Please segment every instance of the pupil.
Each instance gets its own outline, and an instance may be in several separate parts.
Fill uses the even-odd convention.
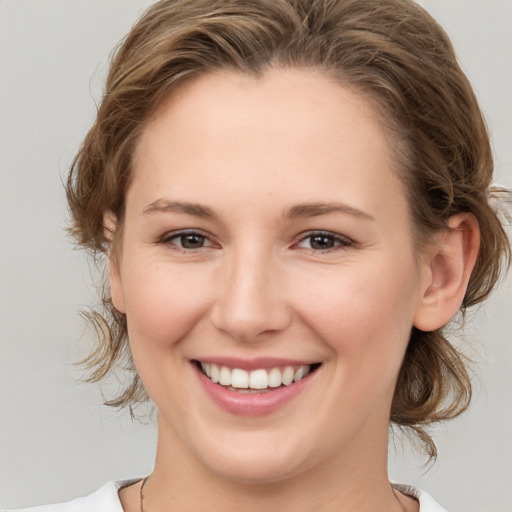
[[[181,238],[181,243],[183,248],[193,249],[202,247],[204,242],[204,237],[200,235],[196,235],[190,234],[192,235],[183,235]]]
[[[328,249],[334,247],[334,241],[332,237],[321,235],[317,235],[312,237],[311,242],[311,247],[314,249],[318,249],[322,250]]]

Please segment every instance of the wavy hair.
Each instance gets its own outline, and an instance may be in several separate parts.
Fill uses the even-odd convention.
[[[481,232],[480,251],[460,311],[485,300],[493,288],[505,263],[510,263],[510,245],[501,222],[490,203],[493,163],[487,128],[469,82],[458,63],[448,36],[428,13],[410,0],[163,0],[152,5],[130,31],[113,56],[102,100],[95,120],[71,166],[67,184],[67,195],[72,221],[71,231],[78,244],[97,256],[109,254],[109,241],[103,221],[105,212],[112,212],[119,220],[113,243],[122,229],[126,193],[132,174],[132,159],[139,136],[165,97],[194,78],[223,68],[259,77],[272,67],[298,67],[318,71],[357,91],[372,102],[389,134],[400,177],[407,189],[416,240],[421,245],[435,230],[444,229],[448,218],[458,212],[470,212],[477,218]],[[426,428],[431,423],[453,418],[466,409],[471,399],[471,383],[464,357],[449,342],[443,329],[430,332],[413,330],[398,379],[390,417],[392,423],[417,433],[431,459],[437,450]],[[85,314],[95,327],[99,343],[87,359],[91,381],[99,381],[121,364],[131,376],[123,392],[105,403],[115,406],[133,405],[147,398],[133,364],[128,346],[126,317],[114,309],[106,283],[102,309]]]

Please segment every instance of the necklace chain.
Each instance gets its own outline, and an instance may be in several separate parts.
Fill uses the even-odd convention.
[[[141,512],[145,512],[144,507],[144,491],[146,484],[149,479],[149,476],[148,476],[143,479],[142,484],[140,490],[140,510]]]

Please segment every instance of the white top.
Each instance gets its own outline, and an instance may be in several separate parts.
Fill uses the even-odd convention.
[[[17,510],[17,512],[124,512],[118,494],[119,489],[136,481],[137,480],[122,480],[108,483],[93,493],[85,497],[80,497],[64,503],[27,508]],[[393,484],[393,487],[401,492],[418,500],[420,505],[420,512],[447,512],[426,493],[422,490],[416,487],[402,484]]]

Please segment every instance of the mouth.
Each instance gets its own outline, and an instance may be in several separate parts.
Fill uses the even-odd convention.
[[[227,366],[195,360],[193,361],[202,374],[208,378],[212,383],[217,384],[228,390],[241,394],[255,394],[268,393],[291,385],[304,379],[309,375],[313,373],[321,366],[321,362],[309,364],[278,366],[270,368],[261,368],[250,371],[239,368],[232,368]]]

